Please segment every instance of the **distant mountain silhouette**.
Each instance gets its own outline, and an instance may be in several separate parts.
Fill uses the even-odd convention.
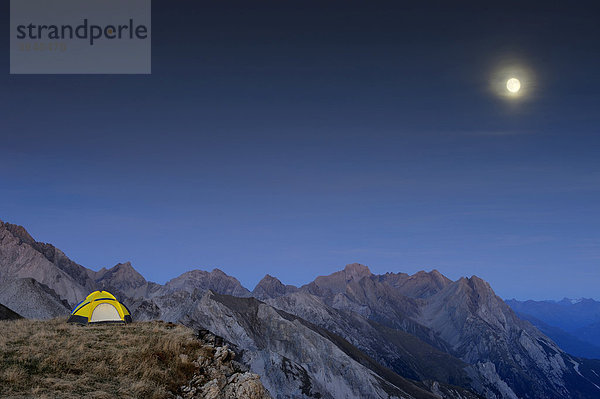
[[[600,346],[600,322],[596,322],[583,327],[577,329],[573,334],[581,339],[589,343],[597,344],[596,345]]]
[[[587,358],[600,359],[600,347],[594,345],[578,338],[578,336],[582,336],[584,332],[579,333],[575,335],[567,332],[558,327],[552,326],[530,315],[522,313],[516,312],[521,319],[529,321],[537,328],[559,345],[559,347],[568,353],[577,356]]]
[[[579,329],[600,321],[600,302],[590,299],[582,299],[574,300],[565,298],[560,301],[553,301],[549,300],[543,301],[535,301],[531,300],[525,301],[509,300],[505,301],[516,311],[530,315],[550,325],[558,327],[567,332],[573,332]]]
[[[600,349],[600,302],[590,299],[582,299],[574,300],[565,298],[560,301],[527,301],[507,300],[506,303],[524,318],[530,321],[558,343],[568,352],[579,356],[593,358],[600,358],[599,347]]]

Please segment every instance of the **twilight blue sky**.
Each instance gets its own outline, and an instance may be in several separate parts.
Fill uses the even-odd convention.
[[[500,296],[538,299],[586,296],[599,298],[600,270],[600,29],[592,9],[505,2],[500,9],[484,4],[457,7],[445,2],[415,2],[410,8],[399,2],[179,2],[153,1],[153,74],[149,76],[12,76],[8,75],[8,39],[2,40],[3,70],[0,76],[0,219],[25,226],[38,240],[54,243],[76,261],[95,270],[128,260],[147,278],[161,283],[191,268],[220,268],[251,289],[267,272],[290,284],[303,284],[355,261],[366,264],[376,273],[438,269],[452,279],[475,274],[489,281]],[[529,71],[525,97],[509,100],[490,89],[491,82],[504,67]],[[8,5],[4,3],[0,20],[8,25]]]

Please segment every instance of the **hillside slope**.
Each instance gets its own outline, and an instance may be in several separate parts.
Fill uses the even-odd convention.
[[[0,302],[21,315],[26,318],[35,319],[47,319],[69,315],[69,310],[68,303],[60,298],[52,289],[32,278],[20,278],[15,280],[0,283]]]
[[[248,372],[244,366],[234,361],[235,354],[211,335],[206,333],[199,337],[192,330],[182,326],[160,322],[136,323],[128,325],[105,325],[84,327],[65,323],[63,318],[47,321],[16,320],[0,322],[0,397],[22,398],[41,397],[58,397],[66,399],[86,397],[95,398],[173,398],[179,396],[188,399],[210,397],[216,399],[224,399],[234,397],[242,399],[270,399],[269,394],[262,385],[258,376]]]

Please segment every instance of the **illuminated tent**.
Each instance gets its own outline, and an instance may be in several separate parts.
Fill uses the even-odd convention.
[[[113,295],[106,291],[95,291],[90,294],[74,308],[68,321],[70,323],[88,324],[107,323],[131,323],[132,319],[129,311],[126,306],[117,301]]]

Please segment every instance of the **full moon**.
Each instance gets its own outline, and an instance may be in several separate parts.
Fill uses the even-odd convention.
[[[515,78],[511,78],[507,80],[506,85],[507,90],[512,93],[516,93],[520,90],[521,86],[521,84],[519,80]]]

